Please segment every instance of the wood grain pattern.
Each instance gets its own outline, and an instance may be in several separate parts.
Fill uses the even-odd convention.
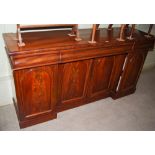
[[[16,81],[16,86],[17,90],[19,93],[18,98],[20,110],[22,112],[21,119],[28,119],[42,115],[54,112],[55,110],[56,101],[57,95],[56,91],[57,91],[56,85],[57,81],[56,78],[57,70],[57,66],[48,66],[46,67],[42,67],[26,69],[17,71],[14,73],[14,77]]]
[[[135,53],[128,56],[128,58],[124,71],[123,78],[121,82],[120,87],[119,89],[124,90],[129,89],[133,87],[135,87],[137,81],[141,70],[142,70],[143,64],[145,60],[145,58],[147,54],[147,52],[143,51],[145,52],[135,52]]]
[[[82,38],[81,42],[76,42],[74,37],[72,38],[66,35],[70,31],[62,31],[27,33],[23,34],[23,36],[26,46],[22,47],[18,47],[15,34],[3,34],[6,47],[6,52],[8,56],[13,73],[15,87],[14,102],[18,116],[19,122],[21,128],[29,126],[56,118],[58,112],[73,108],[107,97],[111,97],[114,99],[133,93],[136,89],[136,85],[142,69],[148,50],[153,48],[155,39],[154,37],[145,37],[146,33],[136,30],[134,32],[134,39],[130,40],[126,39],[122,42],[115,40],[120,37],[120,28],[113,28],[112,32],[107,29],[100,29],[97,32],[95,38],[97,42],[96,44],[89,44],[88,42],[91,37],[91,30],[79,30]],[[125,38],[131,35],[131,29],[127,28],[123,34]]]
[[[114,56],[112,56],[110,57],[98,58],[94,60],[93,68],[92,79],[92,95],[99,94],[97,93],[108,91],[109,87],[110,79],[114,63]]]
[[[132,93],[134,93],[136,89],[136,85],[139,78],[140,74],[142,70],[145,59],[148,52],[149,51],[143,50],[145,51],[141,51],[137,50],[139,51],[135,51],[135,53],[131,54],[128,55],[127,58],[122,75],[120,79],[120,83],[119,84],[118,89],[113,97],[115,99],[126,95]]]
[[[66,64],[65,63],[63,67],[62,82],[62,99],[63,101],[68,100],[75,98],[83,98],[84,94],[85,82],[88,76],[89,70],[89,61],[86,60],[86,61],[75,62]]]
[[[60,81],[60,85],[59,90],[61,91],[60,93],[59,108],[61,112],[61,109],[66,109],[71,108],[71,107],[84,102],[86,99],[88,83],[89,82],[88,80],[90,72],[91,62],[90,60],[83,60],[85,61],[80,61],[68,63],[64,64],[60,66],[60,74],[61,76]]]

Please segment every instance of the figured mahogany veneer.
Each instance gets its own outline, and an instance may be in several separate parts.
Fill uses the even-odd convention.
[[[136,89],[136,85],[139,77],[146,57],[149,50],[153,48],[155,39],[153,36],[149,38],[145,37],[145,33],[137,30],[131,35],[134,36],[134,40],[130,40],[126,39],[122,42],[117,41],[120,35],[120,28],[113,28],[112,32],[107,29],[101,29],[97,31],[95,36],[96,44],[89,44],[88,42],[91,37],[91,30],[80,30],[82,41],[76,42],[73,38],[66,36],[69,32],[68,30],[47,32],[35,32],[21,34],[26,45],[22,47],[18,47],[18,42],[15,34],[9,33],[4,35],[6,50],[12,68],[14,81],[14,102],[19,120],[20,127],[22,128],[49,120],[57,117],[58,112],[79,106],[101,99],[108,97],[112,97],[114,99],[133,93]],[[130,36],[132,30],[128,28],[125,32],[125,36]]]

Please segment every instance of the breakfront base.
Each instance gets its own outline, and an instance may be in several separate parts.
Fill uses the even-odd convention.
[[[45,122],[50,120],[55,119],[57,118],[57,114],[45,114],[47,115],[42,116],[32,119],[23,121],[19,121],[20,128],[24,128],[34,125]]]
[[[35,125],[41,123],[49,121],[57,118],[57,113],[67,110],[82,106],[83,105],[84,105],[95,102],[96,101],[110,97],[115,100],[122,97],[132,94],[137,90],[135,89],[131,89],[125,92],[121,92],[117,93],[111,92],[110,96],[109,94],[103,95],[105,96],[101,96],[98,98],[94,98],[88,101],[83,102],[79,102],[66,105],[62,105],[57,107],[57,111],[55,113],[51,113],[43,115],[39,117],[36,117],[29,119],[21,121],[19,118],[19,113],[14,99],[13,98],[14,105],[16,112],[16,113],[18,117],[19,125],[21,129],[24,128]]]
[[[19,115],[18,109],[16,105],[17,105],[14,99],[13,100],[13,101],[16,113],[18,118],[19,124],[19,125],[21,129],[24,128],[35,125],[41,123],[54,119],[58,118],[57,117],[57,113],[51,113],[39,116],[40,117],[35,117],[30,119],[22,120],[24,121],[20,120]]]
[[[116,99],[129,95],[135,92],[137,83],[143,67],[148,51],[154,47],[155,37],[147,38],[145,37],[146,33],[136,30],[134,34],[134,40],[126,40],[120,43],[116,40],[119,35],[120,28],[114,28],[111,34],[107,29],[103,29],[96,34],[96,44],[87,44],[91,34],[89,29],[80,30],[82,40],[80,42],[76,42],[73,37],[68,37],[69,30],[60,30],[48,32],[37,32],[32,35],[32,33],[23,33],[23,38],[25,42],[25,46],[21,48],[18,47],[16,38],[16,34],[4,34],[4,39],[7,53],[12,69],[14,97],[14,103],[19,122],[20,127],[23,128],[47,121],[57,118],[57,114],[62,111],[78,107],[90,103],[95,104],[95,101],[109,97]],[[128,34],[125,38],[129,36]]]
[[[126,91],[115,93],[112,92],[111,94],[111,98],[115,100],[119,98],[124,97],[128,95],[130,95],[134,93],[135,93],[136,89],[137,88],[133,88],[131,89]]]

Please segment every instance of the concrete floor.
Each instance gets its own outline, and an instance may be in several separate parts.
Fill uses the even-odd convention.
[[[154,69],[148,70],[143,72],[138,83],[136,93],[116,100],[115,101],[110,98],[105,99],[86,105],[73,109],[59,113],[57,119],[43,123],[30,127],[21,130],[35,131],[37,130],[41,131],[50,130],[48,131],[57,130],[65,131],[76,130],[120,130],[118,131],[127,130],[155,130],[155,67]],[[13,105],[9,105],[0,107],[0,130],[6,131],[11,130],[20,130],[15,112]]]

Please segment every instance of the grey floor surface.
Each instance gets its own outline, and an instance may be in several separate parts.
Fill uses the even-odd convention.
[[[137,90],[135,94],[130,95],[116,100],[112,100],[111,98],[104,99],[96,102],[73,109],[59,113],[57,119],[53,120],[26,128],[20,131],[43,131],[47,130],[52,131],[52,130],[57,131],[66,131],[77,130],[83,131],[88,130],[97,131],[108,130],[112,131],[115,130],[119,131],[126,130],[155,130],[155,68],[150,70],[145,71],[141,74],[140,79],[137,86]],[[0,107],[0,131],[16,131],[20,130],[13,105],[8,105],[6,106]]]

